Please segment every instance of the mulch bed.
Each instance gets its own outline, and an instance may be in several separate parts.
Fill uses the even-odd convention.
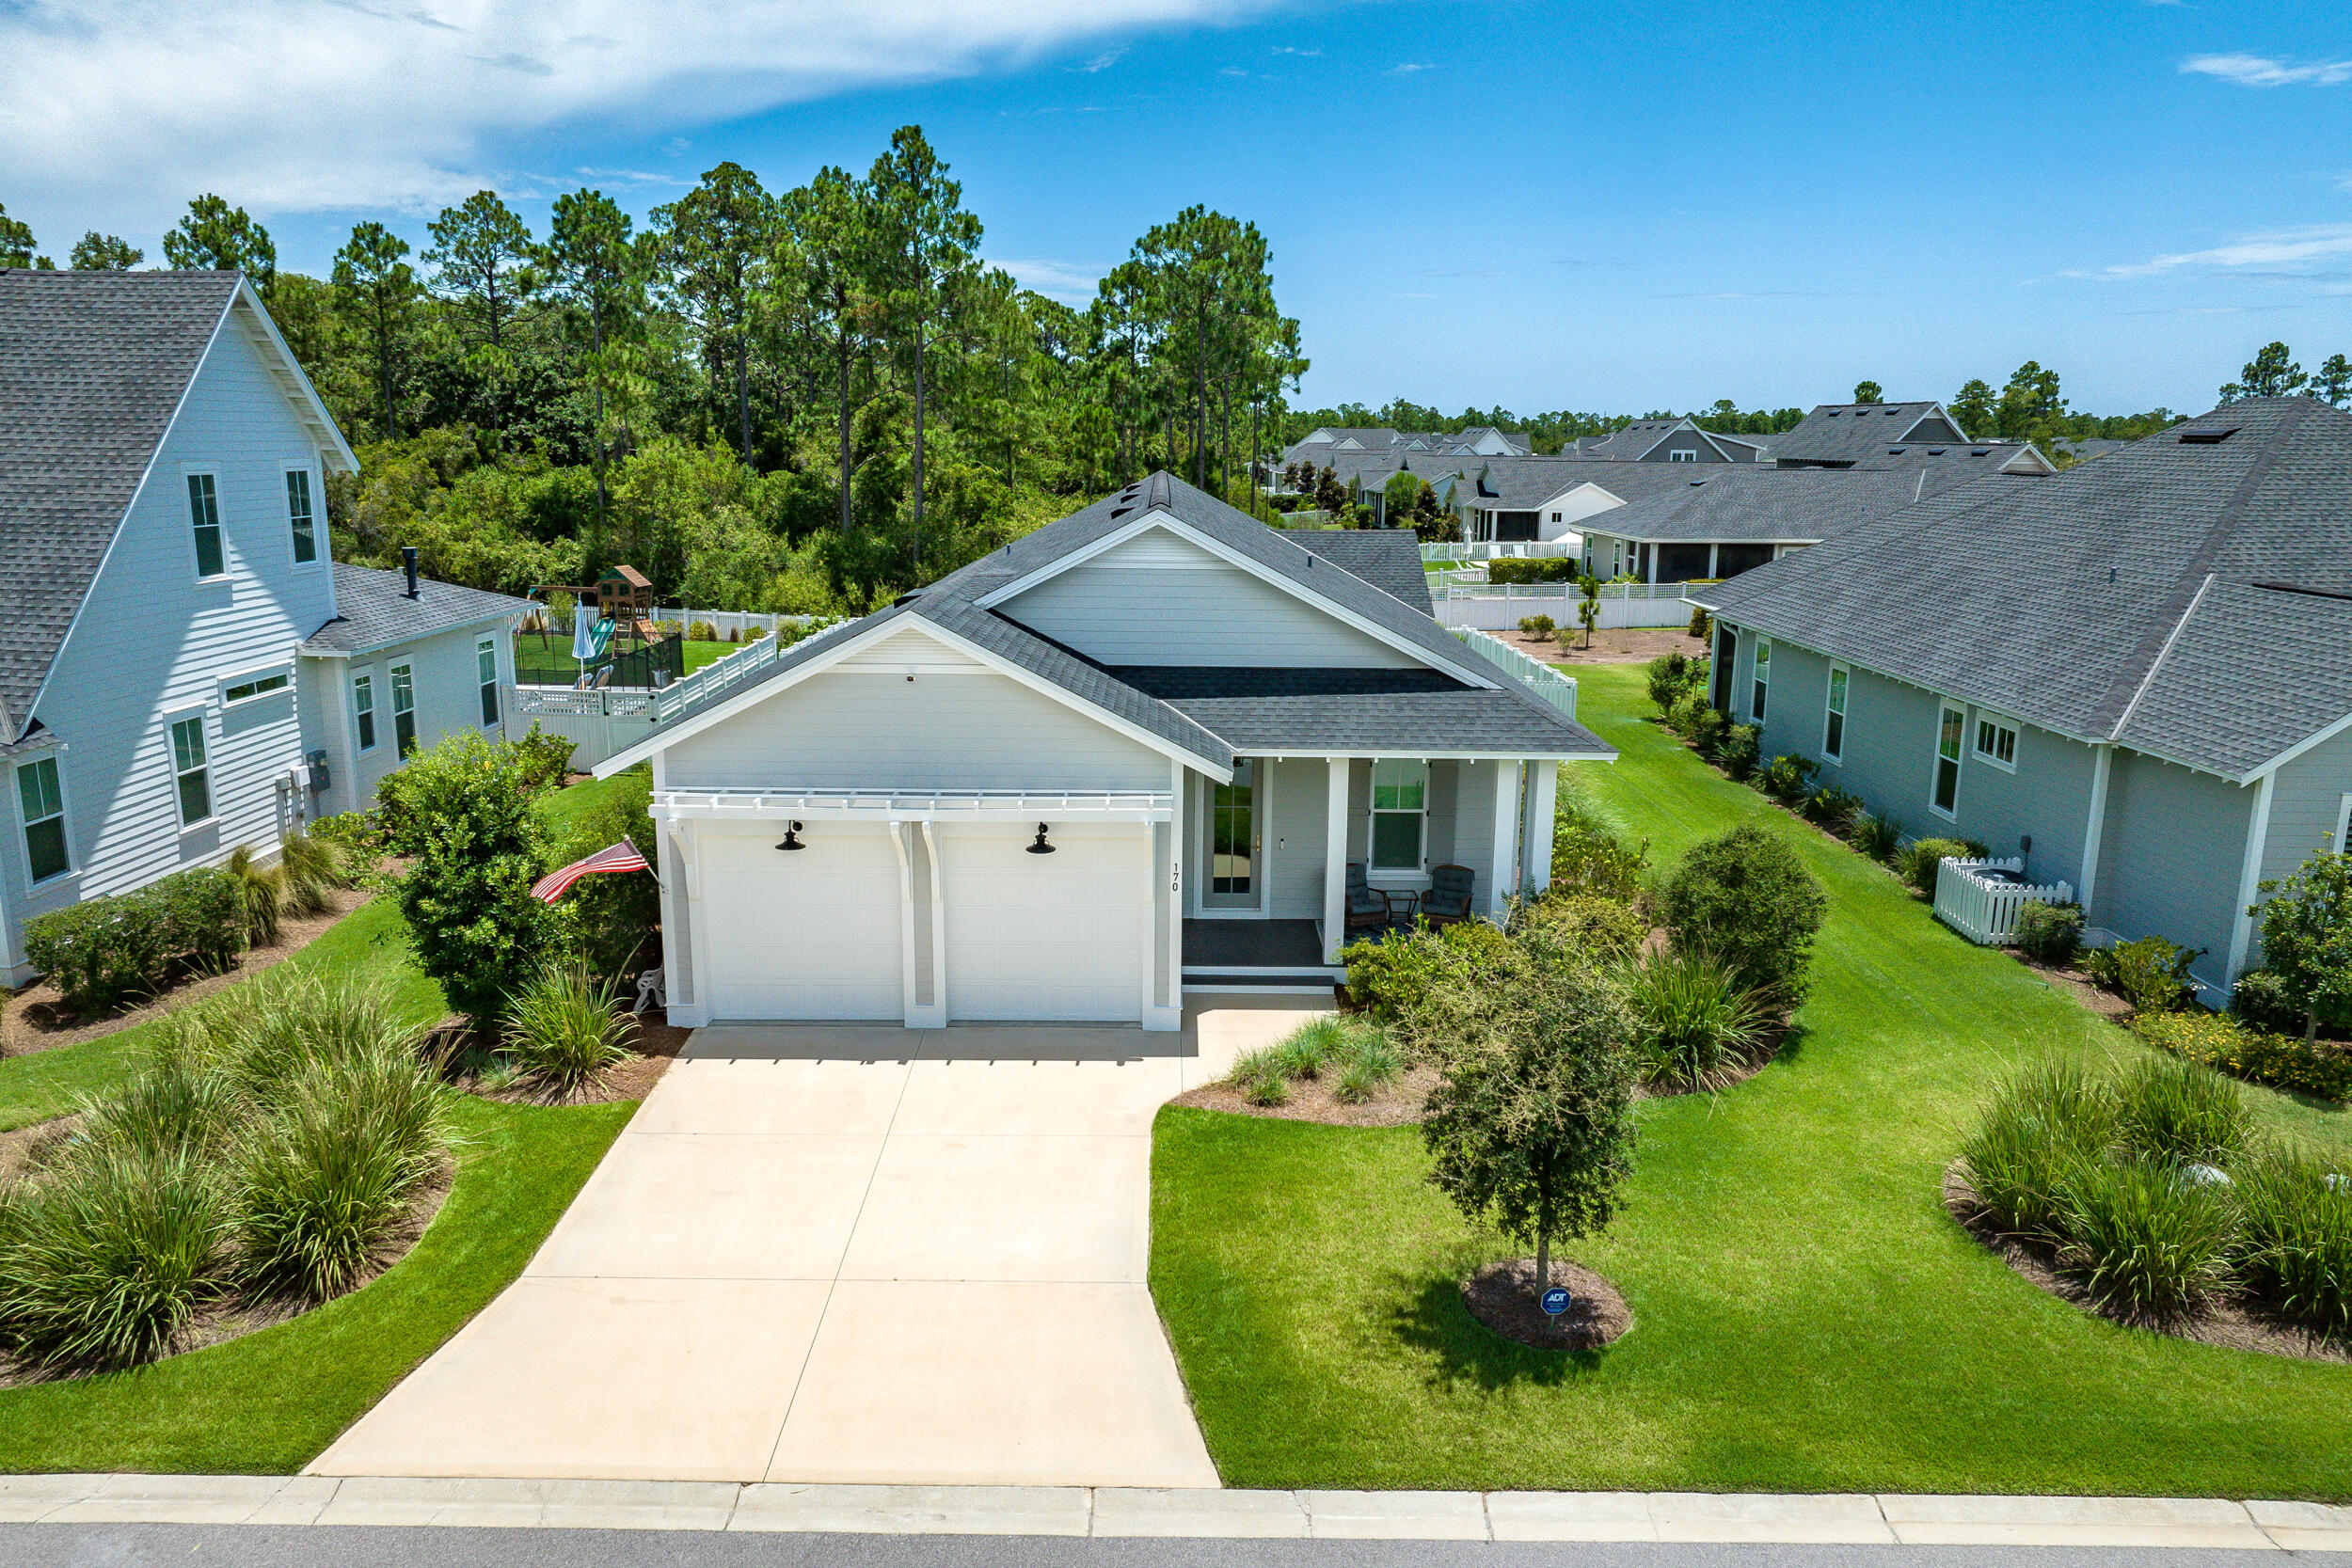
[[[2058,1267],[2054,1249],[2046,1244],[2002,1233],[1956,1170],[1947,1169],[1942,1189],[1943,1205],[1957,1224],[2029,1284],[2084,1311],[2124,1327],[2142,1329],[2204,1344],[2294,1358],[2352,1364],[2352,1342],[2318,1336],[2241,1301],[2218,1297],[2197,1316],[2149,1321],[2106,1310],[2091,1301],[2073,1278]]]
[[[334,892],[330,910],[316,915],[286,918],[281,923],[279,940],[268,947],[245,949],[228,967],[215,973],[195,972],[180,977],[164,990],[128,1009],[86,1019],[72,1012],[54,986],[41,981],[9,997],[0,1011],[0,1058],[29,1054],[105,1037],[138,1025],[287,960],[374,896],[365,889]]]
[[[231,1296],[196,1314],[173,1339],[163,1359],[222,1344],[294,1319],[323,1305],[297,1298]],[[389,1237],[350,1291],[359,1290],[405,1259],[430,1227],[453,1185],[456,1162],[445,1153],[439,1170],[414,1197],[399,1228]],[[0,1390],[38,1383],[69,1381],[92,1374],[38,1367],[0,1354]],[[53,1141],[63,1136],[56,1130],[74,1119],[68,1117],[0,1136],[0,1148],[27,1132],[47,1134]]]
[[[1582,627],[1574,621],[1574,600],[1569,602],[1568,614],[1555,640],[1539,641],[1513,628],[1493,630],[1489,634],[1538,660],[1562,665],[1644,663],[1667,652],[1679,651],[1704,657],[1708,646],[1706,639],[1692,639],[1681,626],[1596,629],[1590,649],[1584,648]]]
[[[2090,1010],[2117,1024],[2126,1024],[2134,1012],[2131,1004],[2122,997],[2099,988],[2077,969],[2052,966],[2031,958],[2016,948],[2004,948],[2007,953],[2054,989],[2071,997]]]
[[[1236,1085],[1226,1083],[1208,1084],[1172,1099],[1170,1104],[1263,1117],[1352,1127],[1390,1127],[1419,1123],[1429,1093],[1438,1082],[1438,1072],[1430,1066],[1408,1067],[1385,1091],[1369,1101],[1354,1103],[1339,1100],[1333,1092],[1336,1077],[1293,1082],[1289,1100],[1281,1105],[1262,1106],[1251,1103]]]
[[[522,1084],[496,1090],[485,1089],[477,1076],[453,1071],[449,1081],[465,1092],[501,1102],[552,1106],[600,1104],[644,1100],[676,1057],[693,1030],[668,1022],[665,1009],[653,1008],[632,1020],[625,1042],[632,1054],[573,1091],[554,1094]],[[437,1025],[428,1041],[429,1048],[447,1052],[453,1062],[462,1059],[470,1048],[484,1046],[453,1013]]]
[[[1567,1288],[1571,1296],[1570,1307],[1556,1320],[1546,1315],[1539,1307],[1534,1259],[1518,1258],[1488,1264],[1461,1282],[1462,1299],[1473,1317],[1497,1335],[1535,1349],[1576,1352],[1599,1349],[1620,1338],[1634,1327],[1630,1307],[1609,1279],[1573,1263],[1554,1259],[1551,1264],[1551,1284]]]

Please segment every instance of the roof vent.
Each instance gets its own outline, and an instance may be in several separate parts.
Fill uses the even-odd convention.
[[[1990,448],[1986,447],[1972,448],[1971,456],[1982,457],[1990,454]]]
[[[1133,510],[1133,506],[1120,506],[1113,509],[1109,515],[1111,520],[1116,520],[1123,516]]]
[[[1899,446],[1888,449],[1888,455],[1900,455],[1904,453],[1907,449],[1903,447]]]
[[[2181,444],[2217,444],[2234,435],[2239,427],[2210,427],[2185,431],[2177,437]]]
[[[1831,410],[1826,417],[1829,418],[1836,418],[1840,417],[1842,411],[1838,410]]]
[[[1941,448],[1932,448],[1928,450],[1928,455],[1941,455],[1945,454],[1947,449]]]
[[[915,601],[924,596],[925,589],[915,589],[900,594],[892,601],[894,607],[907,604]]]

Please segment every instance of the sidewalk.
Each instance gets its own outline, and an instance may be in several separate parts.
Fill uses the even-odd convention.
[[[2262,1500],[1927,1496],[1172,1490],[1065,1487],[958,1487],[470,1479],[38,1475],[0,1477],[0,1524],[166,1523],[201,1525],[503,1527],[1014,1536],[1974,1545],[2352,1551],[2352,1508]]]

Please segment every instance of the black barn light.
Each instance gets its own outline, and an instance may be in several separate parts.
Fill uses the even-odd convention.
[[[783,851],[797,851],[804,849],[806,846],[799,840],[797,835],[803,825],[800,821],[794,820],[788,823],[787,832],[784,840],[773,847]]]
[[[1033,843],[1026,847],[1026,852],[1040,855],[1055,853],[1057,848],[1047,841],[1048,825],[1041,822],[1038,826]]]

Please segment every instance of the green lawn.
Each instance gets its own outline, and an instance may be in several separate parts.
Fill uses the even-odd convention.
[[[2034,1290],[1963,1235],[1939,1207],[1938,1177],[1986,1086],[2016,1060],[2044,1050],[2109,1054],[2140,1048],[2002,955],[1964,944],[1884,872],[1710,771],[1648,723],[1639,668],[1581,667],[1583,720],[1622,750],[1622,761],[1574,775],[1586,799],[1664,861],[1740,820],[1762,822],[1798,843],[1833,898],[1801,1031],[1780,1062],[1726,1093],[1647,1103],[1628,1209],[1607,1238],[1568,1249],[1618,1283],[1637,1313],[1635,1331],[1602,1354],[1576,1358],[1520,1350],[1480,1328],[1462,1308],[1454,1282],[1478,1262],[1517,1250],[1466,1227],[1430,1186],[1416,1130],[1348,1130],[1169,1107],[1155,1123],[1152,1281],[1216,1462],[1229,1485],[2079,1493],[2352,1497],[2352,1369],[2203,1347],[2106,1324]],[[2249,1088],[2265,1123],[2340,1148],[2352,1145],[2344,1111]]]
[[[511,1105],[453,1095],[452,1114],[459,1135],[457,1181],[432,1226],[408,1257],[370,1286],[288,1323],[132,1372],[0,1391],[0,1471],[158,1471],[277,1473],[296,1471],[517,1275],[635,1109],[633,1103],[556,1109]],[[77,1094],[101,1091],[122,1074],[154,1027],[150,1024],[86,1044],[0,1062],[0,1130],[70,1111]],[[381,895],[286,962],[287,966],[384,978],[419,1021],[437,1020],[447,1010],[437,986],[413,967],[396,901]],[[540,810],[560,827],[610,784],[585,784],[545,799]]]

